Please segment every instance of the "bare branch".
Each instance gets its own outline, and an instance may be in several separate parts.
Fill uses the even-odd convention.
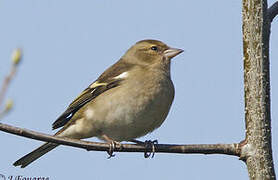
[[[74,139],[68,138],[64,138],[56,137],[49,135],[37,132],[16,127],[5,124],[0,123],[0,130],[9,133],[25,137],[42,141],[55,143],[69,146],[81,148],[85,149],[89,151],[91,150],[98,151],[109,151],[109,144],[107,143],[92,142]],[[155,153],[171,153],[194,154],[223,154],[236,156],[240,157],[240,149],[239,144],[235,143],[236,144],[201,144],[187,145],[165,144],[155,144]],[[123,144],[120,146],[116,144],[115,151],[118,152],[151,152],[153,148],[149,147],[145,147],[144,145],[136,144]]]
[[[278,1],[276,2],[270,7],[269,7],[267,12],[268,14],[269,21],[272,22],[276,15],[277,17],[278,14]]]
[[[12,64],[11,69],[9,73],[5,78],[2,85],[0,92],[0,108],[2,104],[3,103],[4,97],[6,93],[8,87],[10,83],[16,72],[17,68],[14,64],[13,66]]]
[[[12,54],[12,65],[9,73],[5,78],[1,87],[0,92],[0,110],[8,87],[11,81],[16,73],[17,69],[17,67],[22,58],[22,54],[21,49],[15,49],[13,53]],[[0,111],[0,115],[2,116],[9,111],[11,107],[8,106],[8,110],[6,106],[3,110]]]

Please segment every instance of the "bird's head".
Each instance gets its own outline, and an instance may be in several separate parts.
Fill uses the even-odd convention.
[[[164,43],[160,41],[156,40],[143,40],[138,42],[129,49],[123,57],[123,59],[127,60],[129,63],[145,65],[159,64],[163,63],[163,64],[167,63],[166,64],[170,63],[170,60],[177,55],[183,52],[183,49],[171,48]]]

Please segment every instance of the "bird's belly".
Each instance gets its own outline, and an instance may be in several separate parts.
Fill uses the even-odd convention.
[[[134,93],[127,98],[124,94],[116,94],[117,90],[115,87],[115,91],[106,96],[105,105],[102,107],[106,107],[99,112],[103,114],[104,119],[94,119],[94,126],[98,129],[99,133],[99,137],[104,134],[114,140],[119,141],[125,141],[140,137],[152,131],[157,128],[162,124],[166,117],[169,111],[173,98],[174,93],[172,89],[167,89],[159,88],[155,91],[156,90],[149,90],[153,92],[152,94],[148,94],[149,91],[145,91],[134,89]]]

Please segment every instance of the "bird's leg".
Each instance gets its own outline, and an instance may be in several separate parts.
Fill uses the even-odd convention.
[[[107,152],[109,156],[108,159],[110,159],[110,158],[115,156],[116,155],[112,153],[114,153],[115,146],[118,145],[121,147],[121,143],[113,140],[109,137],[106,135],[102,135],[102,139],[103,139],[107,142],[109,143],[109,150]]]
[[[135,143],[138,144],[144,145],[147,150],[150,146],[152,149],[152,150],[153,151],[149,152],[146,150],[145,149],[144,156],[145,158],[149,158],[151,155],[151,158],[153,158],[155,153],[155,144],[158,144],[158,140],[150,141],[152,140],[147,140],[144,142],[138,140],[132,139],[134,140],[130,140],[130,141]]]

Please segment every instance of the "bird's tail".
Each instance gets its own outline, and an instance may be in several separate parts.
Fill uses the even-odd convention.
[[[48,143],[46,143],[44,144],[38,148],[28,154],[24,156],[18,160],[12,165],[17,166],[21,166],[19,167],[23,168],[27,166],[31,163],[39,158],[48,152],[52,150],[58,146],[58,144]]]

